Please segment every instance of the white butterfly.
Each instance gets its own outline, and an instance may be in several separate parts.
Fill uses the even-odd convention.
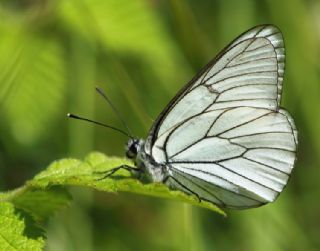
[[[286,185],[294,165],[297,146],[297,132],[292,117],[283,109],[279,107],[280,103],[285,62],[285,52],[283,38],[279,29],[271,25],[262,25],[253,28],[239,36],[189,82],[171,101],[159,116],[153,125],[146,140],[136,139],[130,139],[127,144],[127,157],[134,160],[136,167],[122,166],[111,170],[107,176],[122,168],[142,174],[143,178],[149,182],[162,182],[171,188],[195,195],[201,200],[209,201],[219,206],[238,209],[256,207],[274,201]]]

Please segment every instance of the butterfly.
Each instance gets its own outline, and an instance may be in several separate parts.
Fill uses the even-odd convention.
[[[109,171],[106,177],[115,173],[120,169],[126,169],[135,174],[146,182],[160,182],[175,190],[179,190],[191,195],[195,195],[198,199],[210,202],[222,207],[238,209],[257,207],[274,201],[286,186],[295,162],[298,142],[295,124],[288,112],[280,107],[285,61],[285,51],[283,37],[279,29],[272,25],[259,25],[245,32],[233,41],[198,73],[194,78],[181,89],[160,114],[152,126],[146,139],[130,138],[126,145],[126,156],[134,161],[135,167],[127,166],[120,166]]]

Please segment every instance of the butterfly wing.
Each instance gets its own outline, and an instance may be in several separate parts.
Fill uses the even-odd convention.
[[[193,79],[180,91],[159,116],[151,129],[145,145],[146,152],[151,155],[157,163],[165,164],[171,177],[170,185],[186,192],[196,194],[201,198],[222,206],[236,208],[242,208],[255,207],[275,200],[286,184],[294,164],[297,145],[297,134],[292,117],[284,110],[279,108],[281,96],[285,57],[283,40],[281,32],[275,27],[271,25],[264,25],[253,28],[241,35],[228,46]]]

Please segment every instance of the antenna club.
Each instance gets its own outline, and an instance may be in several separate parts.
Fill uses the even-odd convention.
[[[70,113],[67,113],[67,116],[71,118],[80,119],[80,117]]]

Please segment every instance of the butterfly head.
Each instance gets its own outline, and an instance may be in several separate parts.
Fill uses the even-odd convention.
[[[143,144],[142,140],[136,139],[131,138],[127,143],[126,148],[126,154],[127,158],[131,159],[135,159],[137,155],[139,150],[140,150],[142,144]]]

